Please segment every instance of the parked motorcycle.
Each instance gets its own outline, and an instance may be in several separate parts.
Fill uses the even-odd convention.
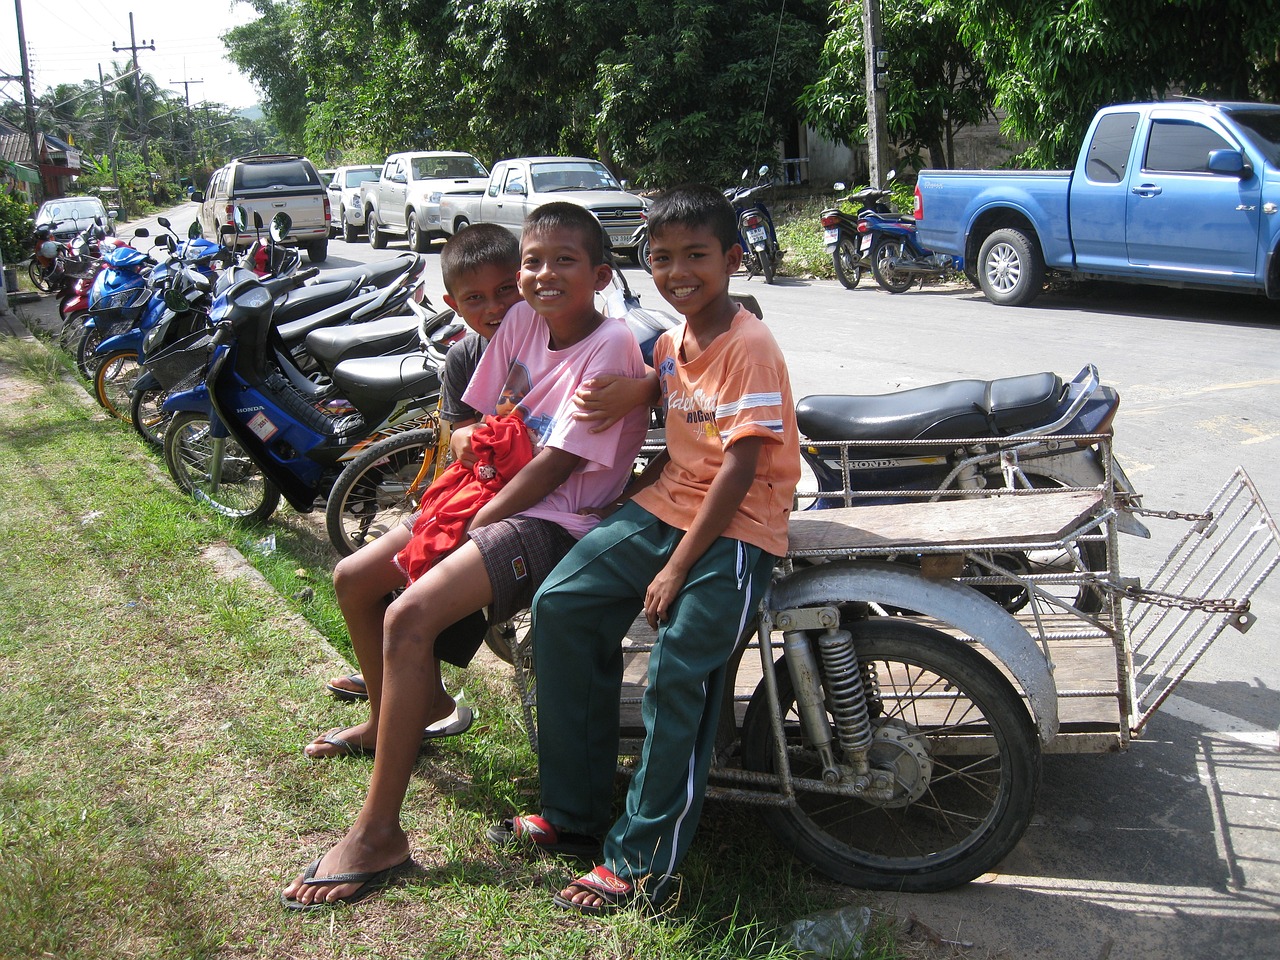
[[[951,492],[998,489],[1025,490],[1057,487],[1098,487],[1109,478],[1097,442],[1070,440],[1071,436],[1107,434],[1120,405],[1117,391],[1101,383],[1097,368],[1090,363],[1069,384],[1051,372],[986,381],[970,380],[951,381],[884,395],[806,397],[797,403],[797,423],[807,441],[800,452],[817,481],[818,494],[810,499],[809,509],[901,502],[915,498],[946,499]],[[1098,537],[1077,541],[1074,554],[1046,556],[1000,549],[1000,560],[1026,572],[1105,570],[1105,543]],[[1060,444],[1028,443],[1025,453],[971,438],[1040,438],[1059,435],[1065,438]],[[996,599],[1013,612],[1028,602],[1026,594],[1004,583],[992,589]],[[1095,587],[1080,587],[1071,602],[1082,612],[1099,610],[1103,594]],[[1115,462],[1110,478],[1118,496],[1132,499],[1136,491]],[[1118,519],[1119,531],[1147,538],[1147,529],[1128,512]],[[949,456],[938,456],[936,440],[961,440]],[[909,441],[933,441],[923,455]],[[842,447],[834,441],[858,441]]]
[[[853,289],[858,286],[865,270],[871,269],[871,262],[863,243],[863,234],[858,231],[859,219],[868,212],[891,214],[891,208],[884,202],[892,193],[889,189],[868,187],[835,200],[835,206],[823,210],[820,215],[820,222],[823,229],[825,251],[832,256],[834,270],[837,278],[846,289]],[[855,204],[855,212],[847,212],[841,208],[843,204]],[[845,190],[845,183],[838,182],[833,186],[838,193]],[[895,175],[890,171],[889,180]]]
[[[915,281],[926,278],[949,279],[956,271],[955,261],[948,255],[935,253],[919,244],[914,217],[889,214],[869,213],[859,220],[858,232],[871,235],[870,256],[872,271],[877,283],[890,293],[899,293],[907,291]]]
[[[723,192],[733,206],[738,218],[739,242],[744,252],[744,264],[749,276],[763,275],[767,284],[773,284],[777,265],[784,253],[778,246],[776,231],[770,212],[761,198],[762,194],[772,187],[772,182],[768,179],[769,167],[765,165],[759,168],[757,182],[750,185],[746,183],[749,172],[744,169],[741,184]]]

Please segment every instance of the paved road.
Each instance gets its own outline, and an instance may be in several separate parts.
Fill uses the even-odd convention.
[[[1255,597],[1256,626],[1247,634],[1224,634],[1131,750],[1121,755],[1048,756],[1036,819],[1022,842],[996,873],[947,894],[878,897],[886,908],[913,914],[946,937],[975,943],[968,957],[1050,958],[1160,957],[1181,960],[1275,957],[1280,935],[1280,574]],[[868,282],[852,293],[832,282],[787,280],[768,287],[757,279],[732,285],[757,297],[790,365],[795,393],[880,393],[958,377],[998,377],[1049,369],[1068,376],[1091,361],[1124,397],[1116,428],[1116,453],[1152,508],[1194,511],[1202,507],[1240,463],[1280,511],[1280,305],[1259,299],[1152,289],[1107,289],[1041,297],[1031,309],[997,309],[971,290],[918,290],[892,297]],[[381,251],[333,240],[327,266],[343,266],[404,253],[403,241]],[[1123,566],[1133,573],[1149,572],[1168,547],[1125,538]],[[627,276],[648,307],[665,307],[644,272],[630,267]],[[438,304],[442,293],[436,255],[428,254],[429,293]]]

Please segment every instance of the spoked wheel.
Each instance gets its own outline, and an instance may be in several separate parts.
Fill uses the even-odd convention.
[[[873,771],[890,775],[892,794],[878,799],[856,795],[851,785],[843,794],[798,787],[795,807],[760,807],[760,815],[795,854],[835,880],[864,888],[922,892],[944,890],[971,880],[998,864],[1018,842],[1030,820],[1040,781],[1041,757],[1033,720],[1011,683],[982,654],[944,633],[903,620],[876,618],[850,623],[873,733],[868,757]],[[823,782],[820,758],[803,733],[792,678],[780,658],[777,673],[785,751],[794,777]],[[742,731],[743,763],[750,771],[778,772],[769,705],[763,681],[750,702]],[[830,708],[844,678],[823,677],[825,718],[835,727]]]
[[[164,444],[164,434],[172,415],[164,412],[161,407],[168,394],[164,388],[158,386],[132,391],[130,406],[130,419],[136,432],[150,444],[158,449],[162,449]]]
[[[88,380],[93,380],[94,374],[98,361],[94,356],[98,346],[107,338],[109,332],[99,327],[91,329],[85,329],[76,348],[76,358],[77,368],[81,376]]]
[[[896,269],[893,265],[894,261],[901,258],[904,253],[903,243],[899,240],[886,238],[878,241],[871,254],[872,272],[877,282],[883,289],[895,294],[907,291],[913,283],[913,275]]]
[[[530,627],[530,611],[524,610],[511,619],[502,623],[491,625],[486,633],[484,641],[489,650],[506,663],[513,664],[518,643]]]
[[[646,273],[652,274],[652,267],[650,261],[650,244],[647,232],[636,249],[636,258],[639,265],[644,269]]]
[[[70,313],[64,319],[59,334],[59,346],[64,350],[74,356],[78,354],[79,345],[85,334],[84,322],[88,312],[81,310]]]
[[[260,470],[233,438],[225,439],[220,463],[215,464],[215,441],[211,435],[209,418],[206,414],[183,411],[175,415],[165,432],[164,447],[166,465],[176,484],[183,490],[225,516],[252,522],[264,521],[273,513],[280,500],[280,491],[263,476]],[[221,471],[216,483],[213,474],[216,465]]]
[[[101,406],[117,419],[130,420],[131,387],[141,372],[137,351],[122,350],[106,354],[93,372],[95,395]]]
[[[418,429],[396,434],[371,445],[345,467],[332,488],[326,506],[326,526],[331,543],[344,556],[395,528],[416,510],[420,494],[429,484],[429,477],[414,490],[413,485],[426,459],[434,462],[438,433],[433,429]]]
[[[840,283],[847,289],[855,289],[860,283],[863,273],[863,266],[855,243],[851,238],[842,236],[838,241],[836,249],[832,255],[835,274]]]
[[[28,270],[28,275],[30,280],[35,287],[42,292],[49,292],[52,287],[51,281],[38,261],[33,258],[29,263]]]

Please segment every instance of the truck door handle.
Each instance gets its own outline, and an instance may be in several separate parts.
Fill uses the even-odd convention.
[[[1147,197],[1159,195],[1163,190],[1160,186],[1152,184],[1144,184],[1133,187],[1131,192],[1136,195]]]

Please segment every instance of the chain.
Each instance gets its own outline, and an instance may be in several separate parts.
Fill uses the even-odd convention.
[[[1134,506],[1125,509],[1135,515],[1199,523],[1207,523],[1213,520],[1213,512],[1196,514],[1179,512],[1170,510],[1166,511],[1157,511]]]
[[[1187,598],[1182,596],[1146,590],[1137,586],[1129,586],[1122,592],[1125,597],[1136,602],[1146,603],[1165,608],[1214,613],[1244,613],[1250,610],[1250,600],[1239,601],[1231,598],[1218,599],[1204,598]]]

